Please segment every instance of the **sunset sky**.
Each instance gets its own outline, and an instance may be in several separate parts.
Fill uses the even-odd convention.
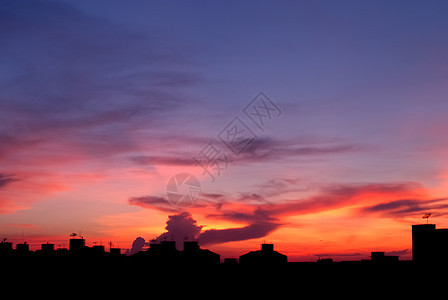
[[[126,251],[139,236],[146,240],[165,238],[181,241],[186,237],[198,239],[202,246],[227,257],[236,257],[270,242],[291,261],[314,261],[319,257],[331,257],[337,260],[367,259],[371,251],[383,251],[411,260],[411,225],[426,222],[421,215],[431,211],[431,220],[439,228],[448,227],[448,1],[199,1],[89,0],[0,0],[0,237],[16,243],[27,241],[34,250],[47,241],[67,248],[70,232],[83,234],[88,244],[112,242]],[[168,180],[178,173],[190,173],[200,181],[201,196],[190,206],[176,206],[169,201],[166,191]],[[236,123],[246,129],[247,146],[234,154],[222,139]],[[219,150],[222,170],[205,172],[197,160],[210,145]],[[271,110],[258,107],[265,117],[247,113],[256,104],[266,103]]]

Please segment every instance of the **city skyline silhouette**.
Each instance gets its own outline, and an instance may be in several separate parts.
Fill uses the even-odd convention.
[[[279,288],[290,295],[300,287],[301,291],[317,291],[320,287],[319,295],[343,295],[347,297],[359,297],[361,292],[369,291],[369,296],[374,298],[395,295],[406,297],[424,296],[427,292],[426,287],[431,287],[434,295],[438,296],[443,294],[445,277],[441,272],[448,264],[448,240],[446,235],[447,229],[436,229],[436,224],[412,224],[412,260],[401,260],[399,256],[373,251],[368,259],[335,262],[332,258],[320,258],[312,262],[289,262],[287,256],[275,250],[274,244],[263,243],[258,250],[252,250],[237,257],[222,257],[218,254],[199,246],[198,241],[184,240],[182,250],[176,249],[176,242],[166,239],[151,242],[147,248],[127,256],[121,253],[121,249],[111,244],[108,252],[103,245],[86,246],[85,238],[74,233],[70,235],[69,248],[55,248],[54,244],[44,243],[39,250],[30,251],[29,246],[26,242],[18,244],[13,248],[13,244],[4,239],[0,244],[0,262],[3,274],[8,274],[26,284],[46,284],[51,283],[63,287],[82,278],[92,292],[97,289],[105,289],[109,295],[108,287],[114,286],[114,292],[123,291],[136,284],[160,289],[171,288],[175,283],[177,290],[169,291],[171,295],[179,293],[184,294],[185,290],[199,282],[209,288],[220,290],[222,295],[241,293],[279,293]],[[253,290],[253,286],[267,285],[260,290]],[[424,289],[413,290],[414,285],[423,285]],[[429,272],[438,276],[424,276]],[[40,276],[32,276],[36,271]],[[122,278],[123,273],[129,275]]]
[[[294,262],[288,261],[288,256],[274,250],[274,244],[263,242],[259,250],[250,251],[237,257],[222,257],[217,253],[201,248],[198,240],[184,238],[182,250],[180,250],[175,240],[170,240],[167,235],[161,240],[154,239],[149,243],[141,243],[134,248],[123,251],[109,242],[109,252],[104,245],[95,243],[91,246],[86,246],[86,238],[73,232],[70,236],[68,248],[57,247],[53,244],[48,242],[41,244],[39,249],[32,251],[27,242],[18,243],[13,248],[13,243],[4,238],[0,243],[0,257],[2,262],[8,262],[8,259],[58,257],[78,259],[100,259],[106,257],[118,259],[139,260],[152,264],[167,264],[171,265],[184,264],[214,265],[219,264],[267,265],[280,265]],[[401,260],[399,255],[389,255],[382,251],[372,251],[369,259],[340,261],[344,263],[359,263],[394,264],[411,262],[421,265],[448,264],[448,229],[437,229],[435,224],[426,223],[412,225],[412,260]],[[336,263],[333,258],[327,256],[319,257],[313,262],[320,264]]]

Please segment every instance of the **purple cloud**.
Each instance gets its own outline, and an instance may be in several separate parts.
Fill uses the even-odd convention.
[[[168,200],[163,197],[156,196],[152,196],[148,195],[148,196],[133,197],[127,200],[130,205],[134,205],[139,206],[145,208],[157,209],[161,211],[168,212],[178,212],[179,208],[170,203]]]
[[[165,228],[167,231],[152,239],[152,242],[159,242],[166,240],[175,241],[177,248],[181,250],[183,247],[183,242],[186,240],[197,240],[200,245],[208,245],[236,241],[247,240],[262,237],[277,229],[280,225],[279,224],[263,221],[259,221],[240,228],[216,229],[212,229],[203,231],[203,226],[197,225],[197,221],[187,212],[182,212],[177,214],[168,216],[167,225]],[[135,253],[142,250],[144,246],[148,245],[145,240],[139,237],[134,242],[131,251],[128,253]]]
[[[193,219],[190,213],[186,212],[184,212],[177,214],[168,216],[167,225],[165,228],[167,230],[152,241],[159,242],[163,240],[167,240],[176,241],[177,249],[183,249],[183,242],[186,240],[194,240],[198,239],[201,234],[202,226],[197,226],[197,221]]]
[[[394,217],[409,216],[411,215],[422,214],[426,212],[435,212],[439,215],[444,215],[447,213],[445,211],[448,207],[448,198],[439,198],[435,199],[400,199],[365,207],[361,209],[361,213],[377,213],[385,215],[383,216]]]
[[[257,222],[244,227],[238,228],[219,229],[214,229],[208,230],[202,233],[199,238],[199,243],[202,245],[215,244],[235,241],[250,240],[248,239],[260,238],[279,228],[280,224],[273,223],[269,222]]]
[[[0,173],[0,188],[4,187],[9,184],[13,182],[17,181],[20,180],[13,176],[8,174],[4,174]]]

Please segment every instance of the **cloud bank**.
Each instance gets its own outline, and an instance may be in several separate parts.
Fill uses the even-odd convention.
[[[279,224],[268,222],[256,222],[247,226],[236,228],[218,229],[202,230],[203,226],[197,225],[197,221],[193,218],[191,214],[187,212],[183,212],[178,214],[168,216],[167,226],[165,227],[166,231],[150,241],[156,243],[166,240],[175,241],[178,249],[182,250],[184,240],[197,240],[200,246],[217,244],[236,241],[248,240],[265,236],[279,227]],[[150,244],[145,242],[145,240],[139,237],[133,242],[132,248],[127,254],[133,254],[144,249],[142,248]]]

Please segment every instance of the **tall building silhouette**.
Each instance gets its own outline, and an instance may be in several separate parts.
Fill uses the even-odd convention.
[[[51,244],[47,242],[46,244],[41,244],[41,252],[44,253],[52,253],[54,250],[54,244]]]
[[[4,256],[9,255],[12,251],[12,243],[10,242],[6,242],[6,239],[5,239],[1,242],[0,243],[0,256]]]
[[[448,229],[436,229],[436,224],[420,224],[418,225],[412,225],[412,252],[414,261],[420,263],[448,262]]]
[[[19,244],[16,245],[16,252],[20,254],[27,254],[29,251],[29,244],[26,242]]]
[[[69,242],[69,252],[73,255],[83,255],[87,252],[84,250],[86,250],[85,239],[83,238],[71,238]]]

